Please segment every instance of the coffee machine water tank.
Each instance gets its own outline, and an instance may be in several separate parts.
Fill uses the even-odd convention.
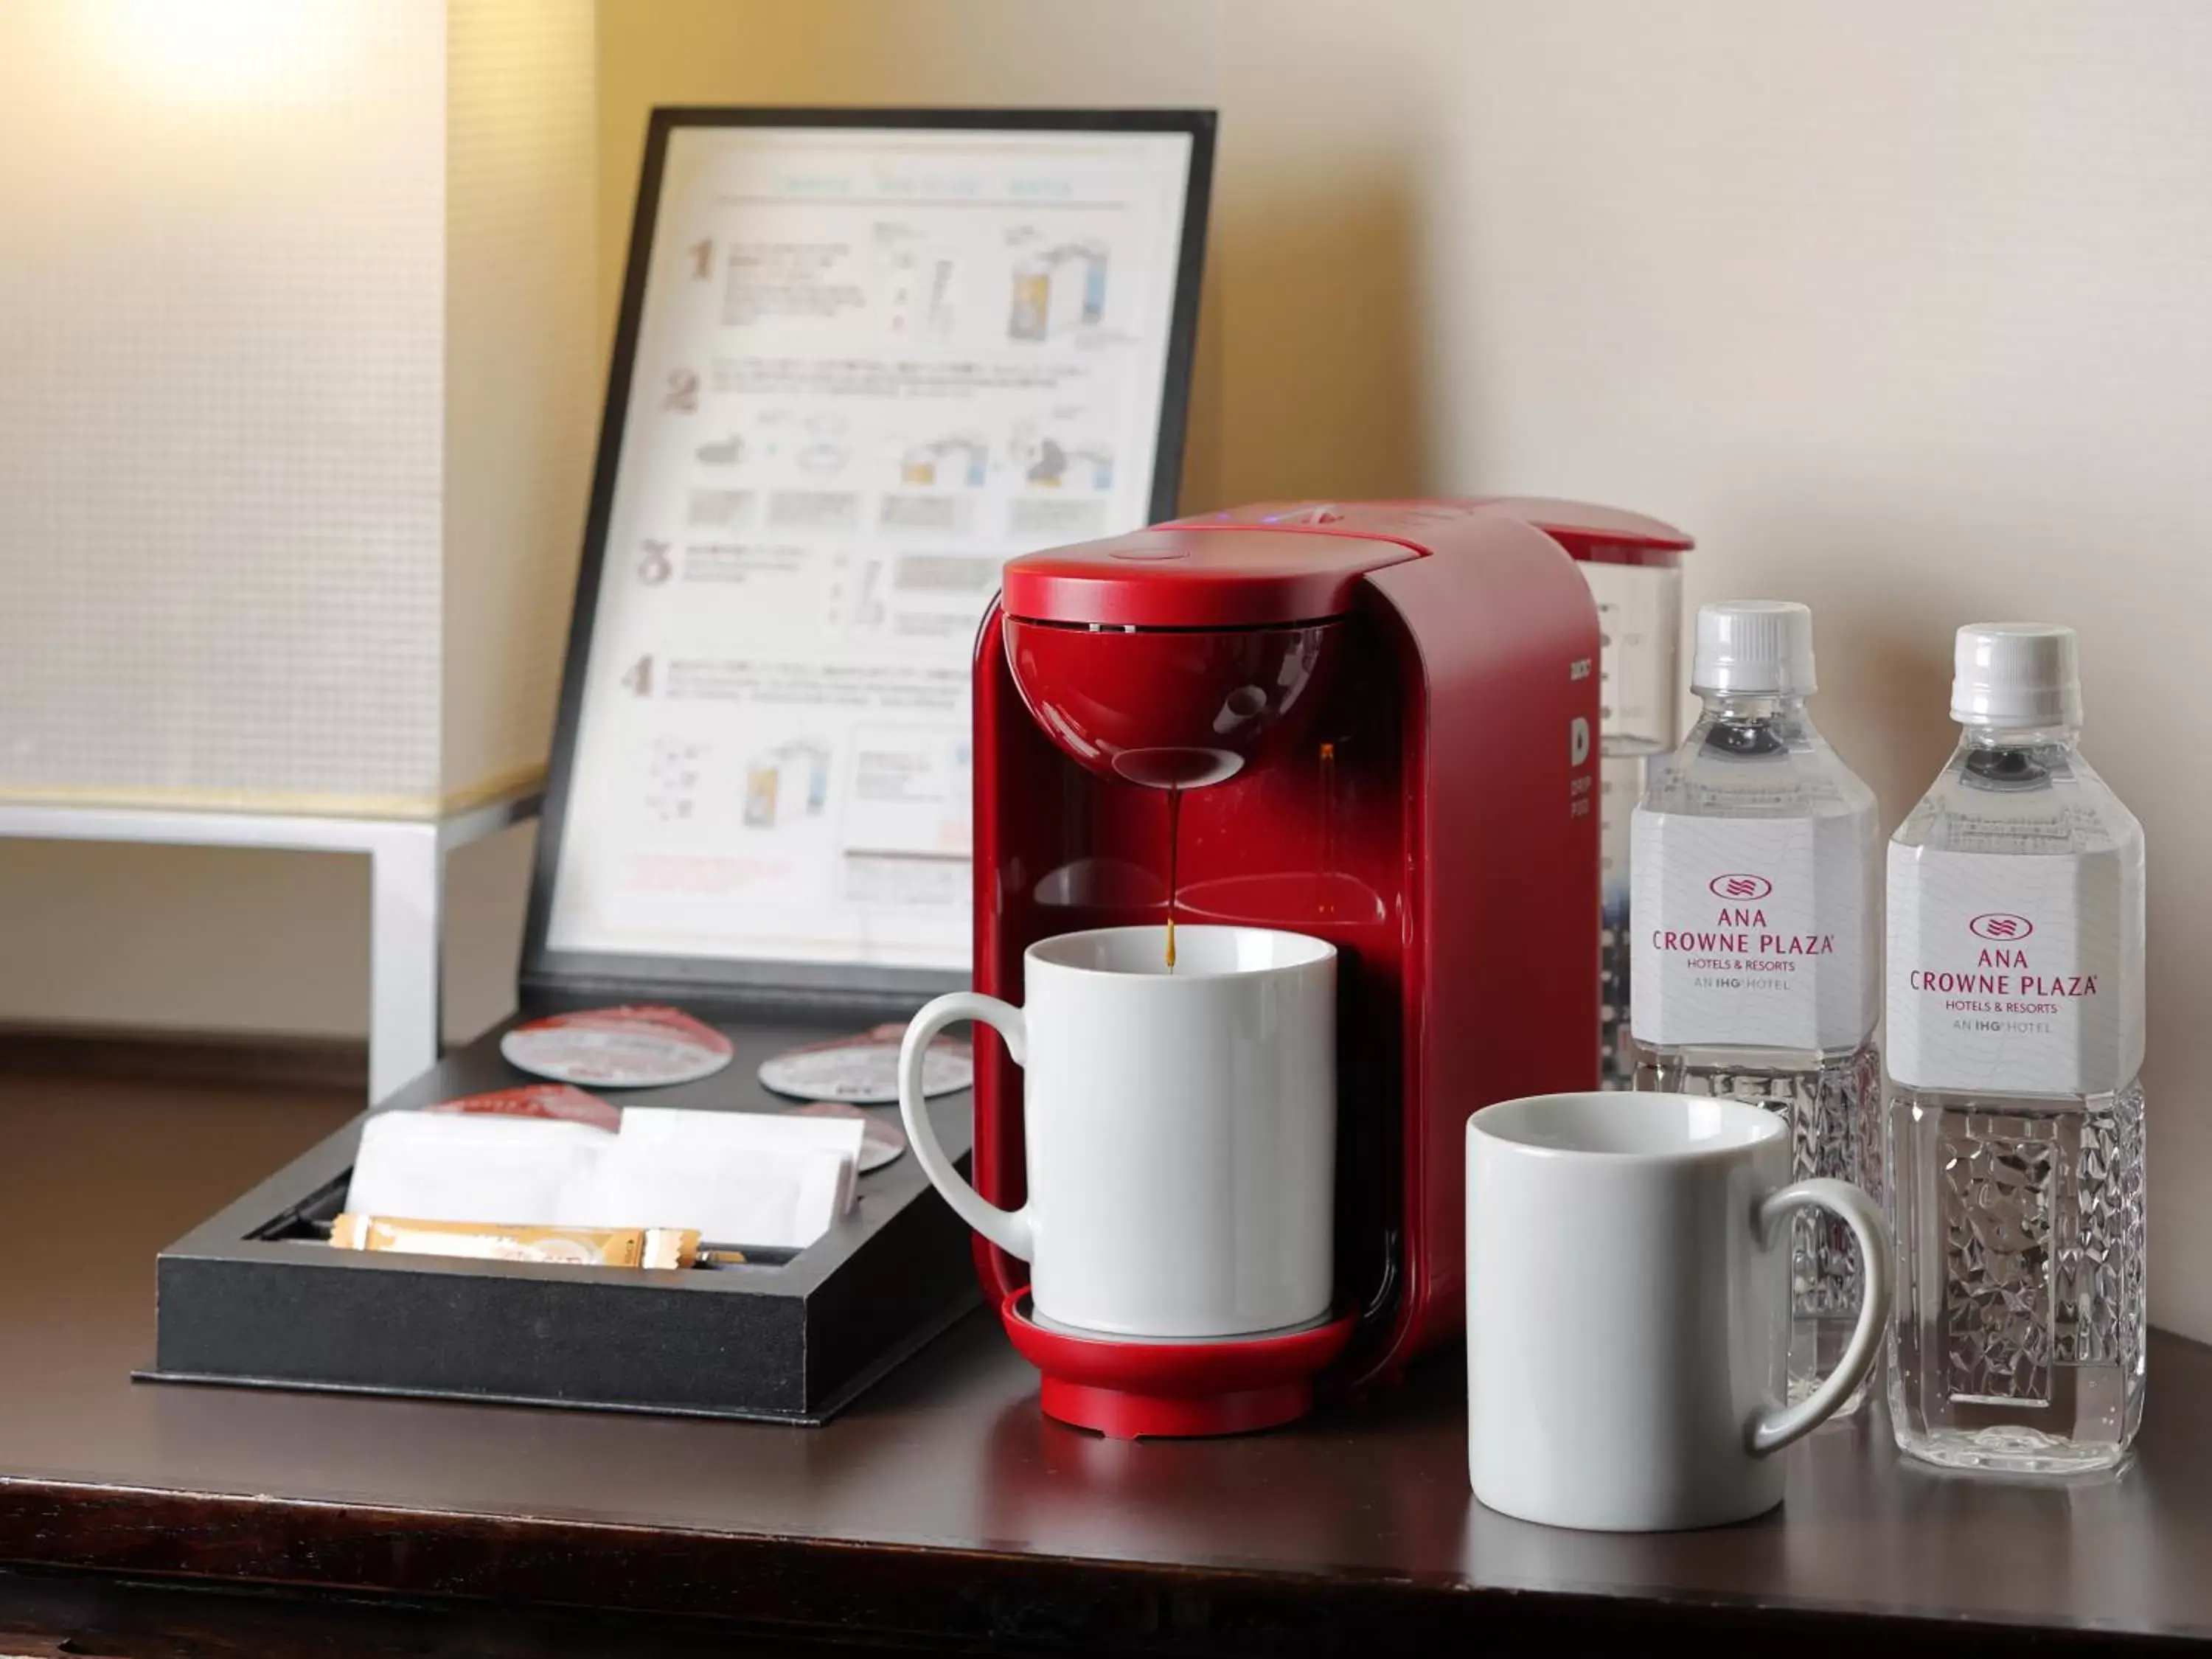
[[[1593,593],[1601,623],[1600,795],[1601,902],[1600,1050],[1604,1086],[1628,1088],[1635,1066],[1629,1039],[1632,946],[1630,828],[1633,810],[1643,795],[1648,761],[1673,749],[1680,734],[1678,718],[1683,545],[1582,540],[1566,542]]]

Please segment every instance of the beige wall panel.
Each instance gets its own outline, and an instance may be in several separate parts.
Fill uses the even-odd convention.
[[[447,798],[465,798],[535,771],[544,760],[586,497],[604,364],[598,330],[594,6],[590,0],[454,0],[449,8],[441,779]]]
[[[262,15],[236,5],[157,7],[129,0],[27,0],[0,9],[0,356],[7,386],[0,402],[0,793],[12,797],[266,803],[313,808],[419,803],[438,790],[438,588],[444,132],[443,7],[418,1],[305,0]]]
[[[581,517],[599,386],[593,5],[567,0],[25,0],[0,15],[0,794],[422,814],[541,761]],[[365,863],[333,858],[0,842],[0,1019],[350,1036],[363,1029],[367,966]],[[510,1001],[527,837],[512,835],[453,861],[448,1031],[473,1033]]]

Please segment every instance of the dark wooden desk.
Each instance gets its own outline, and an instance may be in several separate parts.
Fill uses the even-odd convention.
[[[1459,1368],[1446,1357],[1391,1396],[1274,1436],[1205,1443],[1112,1444],[1042,1420],[1030,1374],[984,1317],[959,1327],[830,1428],[814,1431],[611,1415],[131,1383],[126,1373],[151,1353],[155,1249],[343,1118],[337,1099],[6,1078],[0,1103],[0,1654],[803,1652],[826,1640],[1013,1651],[1462,1653],[1703,1633],[1787,1652],[1920,1647],[1949,1655],[2033,1643],[2039,1651],[2212,1632],[2212,1351],[2161,1336],[2142,1455],[2120,1478],[2069,1486],[1998,1484],[1899,1466],[1879,1424],[1826,1431],[1791,1451],[1787,1507],[1765,1520],[1709,1534],[1619,1537],[1551,1532],[1481,1511],[1468,1494]]]

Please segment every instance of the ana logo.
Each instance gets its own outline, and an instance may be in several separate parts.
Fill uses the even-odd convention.
[[[1745,873],[1729,873],[1715,878],[1709,884],[1709,890],[1718,898],[1736,901],[1758,901],[1767,897],[1773,890],[1772,883],[1759,876]]]
[[[1990,913],[1974,917],[1969,923],[1971,931],[1978,937],[1993,941],[2009,942],[2025,939],[2033,932],[2033,924],[2025,917],[2004,913]]]

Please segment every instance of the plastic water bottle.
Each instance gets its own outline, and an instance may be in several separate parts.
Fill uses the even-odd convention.
[[[1790,1119],[1797,1177],[1833,1176],[1881,1194],[1875,892],[1880,842],[1875,797],[1814,728],[1804,703],[1815,687],[1809,611],[1796,603],[1744,600],[1700,609],[1691,683],[1705,709],[1681,746],[1654,763],[1632,828],[1634,944],[1632,1022],[1638,1087],[1756,1100]],[[1826,1215],[1800,1217],[1792,1254],[1793,1322],[1788,1373],[1792,1398],[1802,1398],[1838,1358],[1856,1321],[1862,1263],[1848,1229]]]
[[[2143,836],[2139,823],[2082,757],[2075,638],[2069,629],[2039,623],[1972,625],[1959,631],[1951,714],[1964,728],[1957,751],[1890,843],[1887,866],[1890,1210],[1899,1269],[1888,1382],[1894,1433],[1904,1451],[1938,1464],[2056,1474],[2109,1467],[2124,1458],[2141,1422],[2147,1324],[2144,1101],[2139,1081],[2145,1034]]]

